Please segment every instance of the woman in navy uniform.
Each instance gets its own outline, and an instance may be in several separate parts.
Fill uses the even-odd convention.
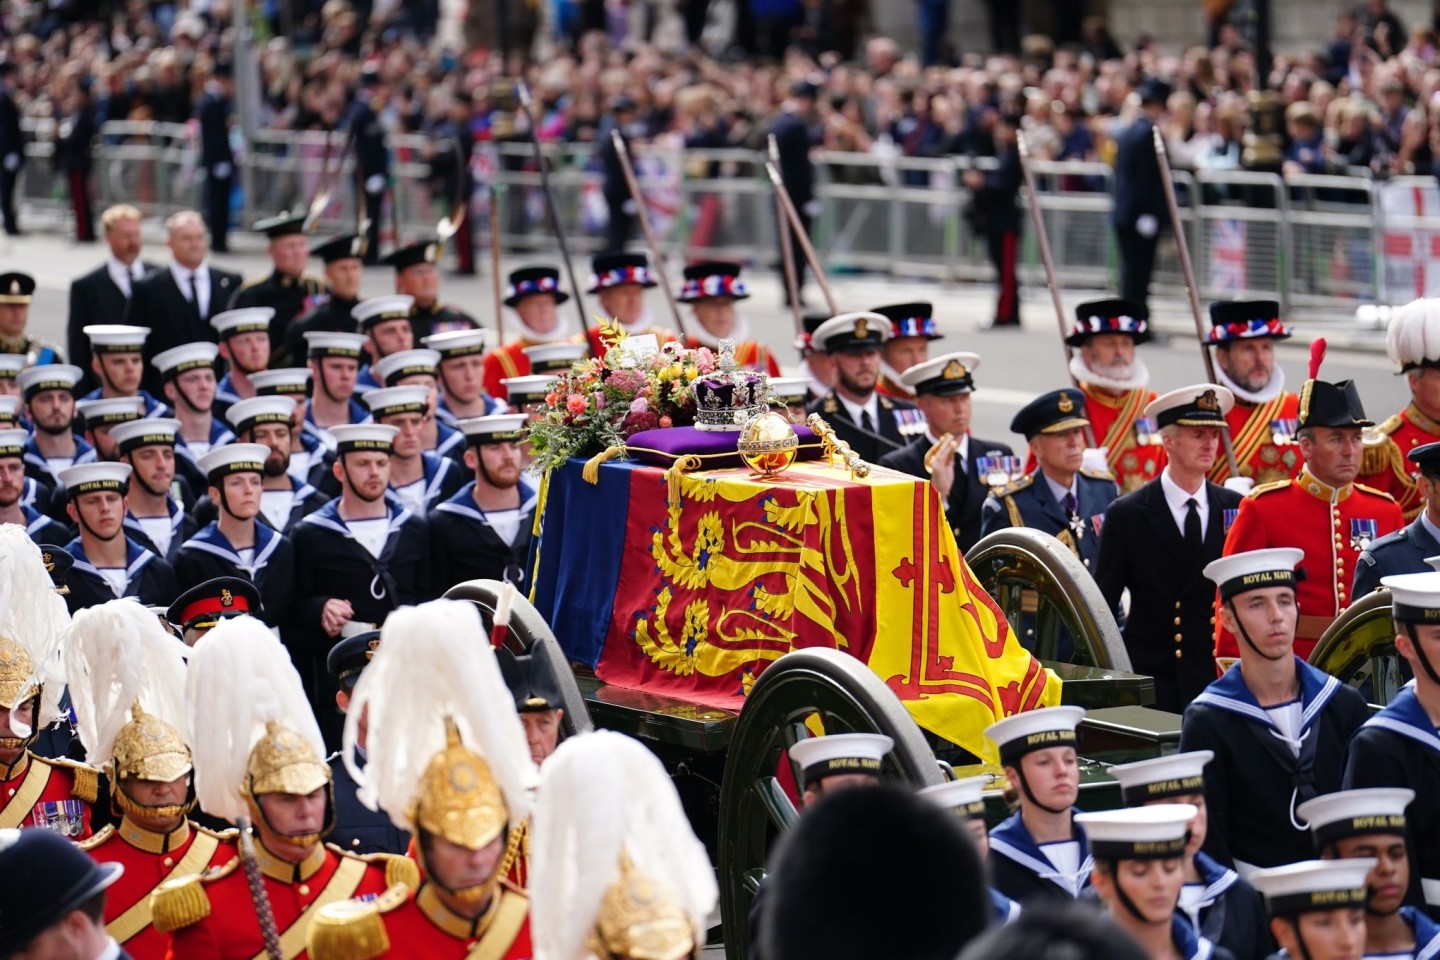
[[[1360,960],[1365,954],[1366,929],[1364,907],[1368,898],[1367,875],[1375,863],[1374,859],[1327,860],[1309,860],[1260,871],[1255,874],[1254,883],[1264,896],[1271,916],[1271,932],[1282,948],[1274,957],[1304,960]]]

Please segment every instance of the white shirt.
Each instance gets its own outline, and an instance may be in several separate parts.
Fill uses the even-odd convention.
[[[122,597],[128,587],[129,580],[126,568],[114,567],[98,567],[97,571],[110,587],[116,598]]]
[[[168,554],[173,537],[172,520],[168,515],[163,517],[140,517],[136,518],[141,527],[155,546],[157,554],[163,557]]]
[[[1440,527],[1438,527],[1428,518],[1428,511],[1422,509],[1419,515],[1421,519],[1423,527],[1438,542],[1440,542]]]
[[[1299,736],[1302,720],[1302,704],[1299,700],[1273,707],[1265,708],[1265,712],[1285,739],[1286,744],[1297,758],[1300,751],[1300,743]]]
[[[112,255],[108,255],[106,259],[106,266],[108,275],[128,300],[132,294],[131,281],[140,279],[144,272],[143,266],[138,258],[135,262],[128,266],[122,263]]]
[[[203,263],[197,270],[192,271],[172,261],[169,268],[182,295],[187,295],[192,288],[192,283],[196,302],[202,317],[207,317],[211,293],[210,286],[210,275],[207,265]]]
[[[50,470],[58,476],[59,472],[68,468],[74,465],[74,457],[46,457],[46,463]]]
[[[294,490],[264,490],[261,496],[261,511],[267,522],[277,531],[282,530],[288,521],[294,502]]]
[[[1063,510],[1064,498],[1068,493],[1075,498],[1076,509],[1078,513],[1078,480],[1073,477],[1070,488],[1062,487],[1041,469],[1041,474],[1048,486],[1057,504],[1061,505]]]
[[[1040,844],[1041,851],[1058,872],[1067,876],[1073,876],[1078,873],[1080,866],[1080,851],[1078,841],[1071,840]]]
[[[507,544],[513,544],[514,540],[520,529],[521,513],[519,509],[507,509],[503,510],[484,511],[484,516],[496,534]]]
[[[383,551],[387,539],[390,520],[388,516],[374,519],[345,521],[348,528],[357,541],[374,557],[378,559]]]
[[[93,960],[117,960],[121,955],[121,948],[117,941],[112,938],[107,938],[106,946],[102,950]]]
[[[423,475],[420,479],[400,487],[392,487],[391,491],[408,507],[417,514],[422,515],[426,513],[425,504],[426,482]]]
[[[1188,510],[1187,501],[1193,498],[1196,502],[1199,515],[1202,542],[1208,530],[1208,498],[1207,485],[1203,482],[1195,494],[1187,493],[1172,480],[1168,466],[1161,472],[1161,486],[1167,504],[1183,537]]]
[[[290,476],[303,483],[307,481],[312,464],[312,454],[307,450],[292,450],[287,471]]]
[[[853,423],[858,426],[862,425],[862,412],[868,412],[870,417],[870,429],[878,433],[880,428],[878,417],[879,403],[879,392],[873,392],[865,404],[855,404],[837,392],[836,396],[849,414]]]

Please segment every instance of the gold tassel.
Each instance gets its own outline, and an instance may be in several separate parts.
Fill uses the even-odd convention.
[[[680,486],[680,479],[685,472],[703,467],[704,463],[702,456],[692,454],[679,457],[666,471],[666,477],[668,493],[668,503],[672,505],[678,504],[681,495]]]
[[[408,889],[416,889],[420,885],[421,879],[418,864],[407,857],[383,853],[386,881],[388,886],[402,885]]]
[[[200,875],[194,874],[164,882],[150,894],[150,905],[154,927],[161,932],[169,932],[194,925],[210,915],[211,905],[208,896],[202,886]]]
[[[390,943],[381,912],[374,903],[347,900],[330,903],[320,909],[315,915],[306,933],[306,951],[311,960],[374,960],[385,955],[390,949]]]
[[[599,476],[599,469],[602,464],[624,456],[626,449],[622,446],[612,446],[591,458],[582,468],[582,477],[588,484],[598,484]]]
[[[90,804],[96,804],[99,793],[99,771],[92,767],[77,764],[73,769],[74,777],[72,795]]]

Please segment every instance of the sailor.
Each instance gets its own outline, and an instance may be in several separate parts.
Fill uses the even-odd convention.
[[[1405,456],[1417,447],[1440,441],[1440,393],[1435,388],[1440,382],[1440,298],[1421,298],[1392,311],[1386,333],[1386,353],[1406,380],[1411,400],[1405,408],[1367,432],[1358,481],[1392,496],[1400,506],[1407,520],[1412,519],[1421,511],[1423,505],[1413,472]]]
[[[510,272],[504,305],[514,311],[520,323],[520,337],[507,344],[498,346],[483,358],[483,381],[485,392],[494,398],[507,398],[502,379],[529,375],[531,370],[529,361],[524,352],[525,348],[555,342],[585,342],[560,315],[557,308],[571,298],[560,286],[559,271],[550,265],[524,267]],[[426,346],[441,349],[438,345],[427,342]]]
[[[410,828],[422,882],[416,889],[394,888],[372,902],[333,904],[321,909],[305,943],[311,960],[354,960],[358,957],[494,957],[498,960],[528,960],[532,955],[528,898],[504,877],[523,834],[517,827],[527,819],[539,773],[532,763],[476,606],[466,601],[438,600],[396,612],[383,628],[381,642],[346,716],[345,759],[357,781],[398,828]],[[352,754],[362,716],[367,721],[367,760],[362,768]]]
[[[1308,860],[1261,871],[1254,876],[1254,884],[1265,897],[1271,918],[1271,931],[1282,950],[1274,956],[1280,960],[1360,960],[1365,956],[1366,924],[1364,908],[1369,898],[1367,876],[1375,864],[1375,859],[1350,859],[1346,860]]]
[[[35,279],[27,274],[16,272],[0,273],[0,353],[24,356],[26,367],[64,362],[61,352],[56,345],[29,335],[26,329],[28,323],[29,311],[36,285]]]
[[[315,426],[324,435],[332,426],[363,423],[369,414],[355,396],[356,382],[364,349],[369,340],[364,335],[327,332],[306,333],[308,363],[317,391],[309,402],[305,416],[306,422]],[[334,445],[328,437],[322,436],[328,448]]]
[[[269,275],[241,284],[226,307],[231,310],[255,307],[270,307],[275,311],[270,324],[269,337],[272,354],[282,350],[286,342],[287,329],[294,319],[319,303],[325,294],[325,281],[321,278],[305,271],[310,251],[305,232],[307,216],[284,211],[279,215],[254,223],[253,231],[265,234],[268,240],[267,252],[275,269]]]
[[[1303,553],[1294,547],[1247,551],[1218,559],[1205,566],[1203,574],[1217,585],[1222,623],[1242,638],[1240,662],[1206,688],[1185,710],[1180,739],[1180,752],[1209,750],[1215,757],[1204,769],[1208,827],[1204,851],[1223,865],[1234,866],[1243,878],[1256,869],[1297,861],[1310,853],[1310,841],[1294,812],[1298,803],[1339,788],[1346,742],[1367,716],[1364,700],[1358,692],[1303,661],[1295,652],[1296,582]]]
[[[773,378],[780,375],[779,365],[767,346],[750,338],[750,328],[746,318],[737,313],[736,303],[750,296],[740,276],[741,264],[716,261],[705,261],[684,267],[684,282],[675,300],[692,306],[692,321],[686,324],[686,346],[691,349],[705,347],[718,354],[723,340],[733,341],[735,359],[739,368],[766,373]]]
[[[411,316],[414,342],[421,342],[425,337],[453,330],[478,328],[479,324],[470,315],[456,307],[441,302],[439,298],[440,275],[437,265],[442,252],[442,245],[437,239],[431,238],[398,248],[382,259],[382,263],[395,268],[395,287],[397,293],[411,296],[414,300]]]
[[[891,325],[890,336],[882,347],[881,372],[877,389],[884,395],[913,402],[916,395],[913,385],[902,382],[902,373],[929,360],[929,349],[931,341],[942,339],[936,324],[933,305],[927,302],[916,302],[877,307],[872,311],[888,318]]]
[[[1204,345],[1214,348],[1217,383],[1231,391],[1236,403],[1226,414],[1239,475],[1253,484],[1264,484],[1296,477],[1304,463],[1292,438],[1299,408],[1299,395],[1285,390],[1285,371],[1275,363],[1274,344],[1291,337],[1293,331],[1280,320],[1280,304],[1275,301],[1215,301],[1208,306],[1212,326]],[[1210,479],[1218,484],[1231,479],[1228,462],[1220,457],[1210,471]],[[1249,492],[1242,486],[1231,487],[1242,492]]]
[[[109,436],[116,442],[120,462],[128,464],[132,469],[130,486],[127,492],[125,525],[126,535],[145,548],[173,563],[180,546],[199,529],[199,524],[185,506],[194,496],[189,482],[176,479],[179,420],[160,418],[135,420],[112,427]],[[203,477],[197,465],[195,472]]]
[[[521,720],[532,760],[539,767],[556,751],[560,742],[565,714],[559,682],[548,659],[537,653],[517,654],[501,646],[496,653],[505,683],[513,698],[516,710]]]
[[[420,425],[421,450],[463,464],[464,438],[459,430],[438,415],[440,401],[438,373],[441,357],[437,351],[429,349],[413,349],[389,355],[375,364],[374,371],[378,383],[383,387],[416,386],[423,387],[426,392],[426,411]]]
[[[308,366],[267,370],[254,375],[257,397],[283,396],[292,400],[295,406],[292,430],[292,447],[288,472],[298,480],[315,483],[317,477],[329,472],[333,441],[327,431],[315,425],[309,417],[309,405],[313,387],[313,372]]]
[[[1026,711],[993,723],[984,733],[996,746],[1008,781],[1007,796],[1015,796],[1018,810],[990,832],[988,863],[992,886],[1026,908],[1032,903],[1077,898],[1089,886],[1092,861],[1085,833],[1075,822],[1079,783],[1076,730],[1086,711],[1072,705]]]
[[[153,927],[149,901],[152,890],[167,881],[225,866],[238,855],[235,830],[217,833],[189,820],[194,807],[193,765],[184,713],[186,672],[185,649],[147,609],[128,600],[114,600],[77,614],[64,651],[70,693],[87,761],[106,772],[110,805],[121,818],[80,845],[96,862],[122,864],[124,873],[107,895],[104,917],[109,933],[133,960],[162,960],[168,938]]]
[[[212,448],[232,441],[235,437],[223,419],[212,414],[216,392],[215,363],[220,347],[208,342],[199,342],[174,348],[156,356],[152,362],[162,376],[164,393],[181,425],[179,436],[185,443],[176,450],[193,463]]]
[[[647,255],[642,253],[602,252],[592,256],[593,283],[587,292],[596,297],[600,305],[600,313],[608,322],[615,321],[627,336],[652,335],[661,343],[675,339],[674,333],[654,325],[644,302],[644,291],[659,285],[651,271]],[[590,356],[602,359],[608,347],[598,325],[586,330]]]
[[[398,430],[393,441],[390,463],[390,491],[414,513],[423,516],[438,504],[449,499],[464,485],[466,471],[454,460],[425,450],[423,434],[427,421],[433,423],[430,393],[421,385],[377,388],[366,395],[365,400],[375,423],[393,426]]]
[[[191,652],[188,667],[185,717],[192,736],[196,795],[204,812],[231,822],[250,819],[254,837],[240,836],[241,854],[219,870],[194,874],[161,884],[150,899],[154,926],[171,937],[165,956],[171,960],[245,960],[266,953],[267,936],[277,936],[282,943],[302,942],[316,912],[324,903],[364,896],[378,896],[395,883],[414,882],[413,863],[383,855],[361,858],[322,843],[335,822],[331,772],[324,762],[320,731],[290,659],[280,641],[257,619],[241,617],[224,621],[202,638]],[[241,861],[252,859],[265,898],[257,904]],[[285,955],[304,956],[295,945]]]
[[[1433,572],[1386,577],[1381,584],[1391,590],[1396,649],[1405,660],[1414,677],[1379,713],[1368,719],[1350,741],[1343,780],[1344,788],[1401,787],[1415,791],[1417,800],[1408,806],[1406,828],[1411,868],[1406,903],[1425,906],[1433,919],[1440,915],[1440,810],[1432,800],[1440,786],[1440,738],[1436,732],[1440,714],[1440,626],[1440,573]]]
[[[142,397],[145,403],[144,417],[162,417],[170,414],[169,408],[140,386],[146,372],[143,350],[150,333],[148,327],[114,324],[86,326],[83,331],[89,341],[92,353],[91,369],[101,385],[82,397],[80,401],[124,397]]]
[[[268,368],[270,354],[268,330],[275,311],[269,307],[256,307],[229,311],[217,315],[210,321],[219,338],[219,354],[227,366],[227,372],[216,385],[212,411],[222,418],[230,406],[241,400],[254,397],[257,391],[250,377]]]
[[[410,320],[415,298],[402,295],[389,295],[363,300],[351,310],[357,323],[357,332],[369,338],[366,347],[368,362],[361,367],[357,376],[355,393],[362,396],[383,384],[372,374],[372,366],[387,356],[414,349],[416,342]]]
[[[68,498],[67,511],[79,534],[64,547],[75,559],[71,578],[94,581],[88,586],[111,598],[134,597],[148,605],[165,605],[179,592],[173,569],[166,560],[125,535],[126,498],[132,471],[130,464],[98,463],[70,467],[61,474]]]
[[[76,407],[75,390],[83,375],[78,367],[65,364],[51,364],[22,371],[18,382],[22,392],[25,418],[33,425],[33,433],[28,442],[25,456],[27,476],[54,490],[60,486],[59,471],[76,464],[93,460],[95,456],[92,446],[75,432]]]
[[[795,346],[802,365],[802,374],[808,381],[809,401],[822,399],[832,389],[835,378],[835,357],[816,347],[813,341],[813,333],[831,318],[826,313],[806,312],[802,318],[802,332],[796,336]]]
[[[1184,879],[1184,866],[1188,824],[1199,811],[1188,803],[1077,814],[1075,818],[1087,834],[1095,864],[1091,880],[1112,921],[1138,942],[1152,960],[1176,956],[1189,960],[1234,960],[1234,954],[1198,935],[1189,920],[1177,910]]]
[[[1406,843],[1406,810],[1415,800],[1415,791],[1407,788],[1371,788],[1336,792],[1309,801],[1296,811],[1309,825],[1321,860],[1374,859],[1375,863],[1366,880],[1368,899],[1365,905],[1366,956],[1411,960],[1440,954],[1440,926],[1418,907],[1403,905],[1410,882],[1411,864]]]
[[[901,449],[909,437],[924,428],[921,416],[912,404],[882,395],[877,390],[881,349],[890,334],[890,320],[876,313],[852,313],[834,317],[818,328],[812,338],[814,347],[833,356],[836,367],[836,384],[822,399],[811,403],[809,413],[819,413],[864,462],[874,463],[887,453]]]
[[[983,863],[989,858],[989,833],[986,818],[986,805],[983,790],[993,782],[990,775],[982,774],[922,788],[917,793],[961,819],[977,850]],[[1010,923],[1020,915],[1020,905],[990,886],[988,890],[994,923],[1000,925]]]
[[[18,354],[0,354],[0,397],[20,397],[20,391],[18,383],[18,376],[25,366],[25,356]]]
[[[456,583],[482,578],[507,581],[525,593],[529,582],[528,562],[538,491],[522,474],[521,447],[526,415],[508,414],[460,421],[468,443],[464,462],[475,479],[432,509],[429,518],[431,571],[435,579],[430,592],[439,596]]]
[[[768,382],[772,404],[793,424],[803,424],[806,419],[806,407],[811,399],[808,380],[803,377],[771,377]]]
[[[1415,490],[1420,509],[1407,525],[1372,541],[1360,554],[1355,567],[1354,581],[1350,596],[1357,600],[1378,589],[1382,577],[1431,571],[1426,558],[1440,555],[1440,441],[1412,447],[1405,456],[1414,473]]]
[[[143,419],[144,403],[141,397],[117,397],[79,401],[75,404],[78,421],[85,431],[85,440],[94,453],[83,462],[116,462],[120,457],[117,442],[111,437],[111,429],[121,424]],[[57,485],[57,491],[63,489],[62,483]]]
[[[441,392],[436,412],[436,418],[452,426],[460,419],[487,415],[495,411],[496,403],[487,393],[484,386],[487,334],[485,330],[463,330],[429,336],[423,342],[424,347],[438,353],[440,357],[436,370],[436,378]]]
[[[29,435],[21,428],[0,428],[0,524],[14,524],[23,528],[36,543],[68,542],[71,538],[68,528],[24,501],[26,484],[34,485],[34,481],[25,476],[25,451]]]
[[[261,396],[238,402],[230,408],[228,416],[240,442],[263,444],[267,449],[263,464],[261,484],[260,519],[274,529],[288,536],[299,521],[325,504],[330,499],[305,480],[298,479],[290,472],[296,428],[296,402],[290,395]]]
[[[366,239],[358,234],[345,234],[312,247],[308,255],[322,259],[327,289],[310,309],[297,316],[288,326],[285,336],[285,354],[272,358],[271,366],[282,367],[299,363],[306,355],[305,333],[311,331],[356,332],[356,323],[351,311],[357,305],[363,279]]]
[[[1204,750],[1177,754],[1112,766],[1109,771],[1120,785],[1122,800],[1126,807],[1187,803],[1198,811],[1190,822],[1183,857],[1185,877],[1175,914],[1187,918],[1194,934],[1230,951],[1237,960],[1265,960],[1273,950],[1264,904],[1258,893],[1233,870],[1222,865],[1202,851],[1207,836],[1208,824],[1204,779],[1206,767],[1213,758],[1212,751]]]

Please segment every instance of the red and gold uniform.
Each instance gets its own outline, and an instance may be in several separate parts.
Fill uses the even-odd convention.
[[[507,391],[502,381],[511,378],[532,375],[532,365],[530,359],[523,351],[527,348],[542,345],[542,342],[523,338],[486,353],[483,362],[483,380],[486,393],[493,398],[507,399]],[[583,342],[579,335],[559,341],[546,342],[576,343]]]
[[[1380,424],[1373,435],[1367,436],[1359,481],[1391,495],[1399,505],[1406,521],[1413,520],[1424,505],[1417,488],[1414,465],[1407,461],[1406,456],[1415,447],[1440,441],[1440,423],[1427,416],[1412,402],[1402,411]]]
[[[84,764],[36,756],[27,750],[12,768],[0,767],[0,828],[46,827],[74,841],[85,840],[93,835],[93,805],[98,798],[99,770]]]
[[[1273,400],[1257,404],[1248,403],[1237,396],[1235,404],[1226,416],[1233,447],[1241,476],[1253,479],[1257,485],[1292,479],[1300,474],[1304,464],[1298,445],[1287,437],[1283,443],[1276,444],[1274,421],[1294,422],[1298,416],[1299,395],[1289,392],[1283,392]],[[1230,477],[1229,465],[1222,452],[1208,476],[1212,482],[1221,483]]]
[[[1404,523],[1399,507],[1389,494],[1355,483],[1334,489],[1303,470],[1298,478],[1255,487],[1243,502],[1225,540],[1224,555],[1275,547],[1296,547],[1304,551],[1305,578],[1296,585],[1296,596],[1299,613],[1294,646],[1296,655],[1307,660],[1321,634],[1351,602],[1350,590],[1357,559],[1370,540],[1399,529]],[[1216,656],[1222,668],[1239,656],[1237,639],[1217,624]]]
[[[219,833],[187,821],[169,834],[156,833],[138,826],[125,816],[118,827],[107,826],[80,846],[98,863],[122,863],[125,873],[108,889],[105,907],[106,930],[134,960],[163,960],[170,937],[153,927],[150,900],[151,892],[166,882],[224,867],[238,856],[234,829]]]
[[[913,391],[908,390],[891,377],[890,373],[883,368],[877,381],[876,390],[880,394],[913,403],[915,395]],[[779,374],[770,374],[774,377]]]
[[[523,892],[502,879],[485,911],[474,921],[453,912],[441,901],[433,884],[423,884],[415,891],[398,885],[373,902],[352,903],[326,911],[311,940],[310,957],[314,960],[376,960],[380,958],[422,958],[437,960],[465,960],[470,957],[491,960],[529,960],[534,956],[530,937],[528,899]]]
[[[761,343],[753,341],[743,341],[735,344],[734,353],[737,366],[740,369],[766,373],[769,377],[780,377],[779,365],[771,351]],[[687,349],[695,350],[707,345],[690,336],[685,342]],[[718,353],[718,349],[712,347],[711,349]]]

